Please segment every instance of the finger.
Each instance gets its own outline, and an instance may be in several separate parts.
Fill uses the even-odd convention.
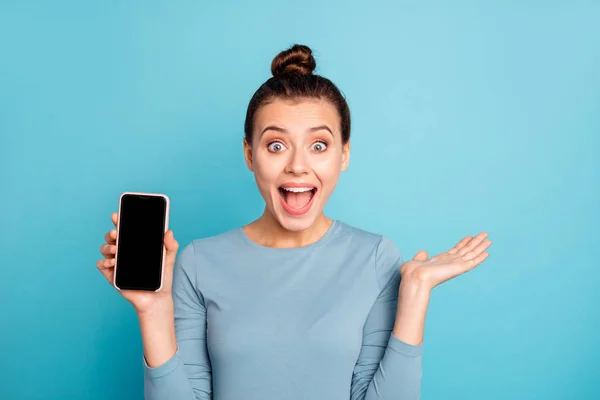
[[[454,254],[458,252],[468,241],[472,239],[471,236],[466,236],[466,237],[459,241],[452,249],[447,252],[450,254]]]
[[[115,244],[116,242],[116,236],[117,232],[116,229],[113,229],[106,233],[104,237],[105,241],[110,244]]]
[[[488,235],[486,232],[482,232],[477,235],[470,240],[465,246],[461,248],[458,252],[459,255],[463,256],[468,252],[472,250],[484,240]]]
[[[111,215],[111,217],[112,221],[115,226],[116,228],[118,224],[118,217],[117,213],[113,212]]]
[[[114,256],[116,252],[116,245],[112,244],[109,244],[105,243],[100,247],[100,251],[102,255],[106,258],[114,258]]]
[[[422,250],[421,250],[414,256],[413,260],[420,261],[426,261],[428,258],[428,254],[426,251]]]
[[[466,267],[467,267],[466,271],[470,271],[478,265],[482,263],[489,255],[489,253],[485,252],[483,252],[474,258],[467,261],[466,262]]]
[[[466,261],[474,258],[489,247],[493,243],[489,240],[486,240],[482,242],[472,250],[466,253],[462,258]]]
[[[109,282],[111,282],[113,273],[114,271],[114,258],[112,259],[108,259],[98,260],[96,264],[97,268]]]
[[[174,239],[173,230],[168,230],[164,236],[164,241],[165,247],[167,252],[165,261],[168,266],[174,265],[175,260],[177,251],[179,246],[177,241]]]
[[[96,264],[97,268],[102,270],[106,269],[110,269],[114,267],[115,263],[115,259],[113,258],[111,259],[104,259],[98,260]]]

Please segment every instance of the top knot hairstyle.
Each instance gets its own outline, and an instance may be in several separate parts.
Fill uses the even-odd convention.
[[[248,144],[252,146],[252,140],[255,114],[259,108],[277,99],[288,100],[317,99],[329,101],[337,110],[340,117],[342,141],[345,145],[350,137],[350,112],[346,100],[337,87],[329,79],[313,73],[316,67],[316,63],[311,50],[308,46],[296,44],[289,48],[279,53],[273,60],[271,64],[271,71],[273,76],[260,86],[251,99],[248,106],[245,122],[245,138]]]

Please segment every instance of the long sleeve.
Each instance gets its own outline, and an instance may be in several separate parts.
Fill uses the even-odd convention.
[[[388,238],[382,237],[376,251],[376,272],[382,289],[366,320],[363,330],[363,341],[360,353],[353,373],[351,391],[351,400],[416,400],[420,398],[422,370],[422,357],[423,343],[415,346],[404,342],[396,338],[392,333],[396,315],[400,278],[399,267],[403,262],[401,253]]]
[[[181,251],[176,260],[173,273],[173,295],[175,328],[178,348],[174,356],[163,364],[155,368],[150,368],[143,356],[144,380],[144,394],[146,400],[212,400],[212,375],[210,361],[206,344],[206,310],[203,297],[196,289],[197,276],[196,259],[194,252],[194,243],[192,242]]]

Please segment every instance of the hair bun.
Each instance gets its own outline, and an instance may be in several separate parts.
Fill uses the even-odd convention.
[[[308,75],[312,73],[316,67],[316,63],[311,50],[308,46],[296,44],[290,48],[279,53],[273,60],[271,66],[271,71],[274,77],[286,73],[291,74]]]

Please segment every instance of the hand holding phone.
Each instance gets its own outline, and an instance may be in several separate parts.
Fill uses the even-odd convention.
[[[145,312],[164,300],[171,303],[172,276],[178,245],[172,231],[168,229],[169,201],[168,197],[162,194],[126,192],[119,197],[119,213],[113,213],[111,217],[116,228],[105,234],[105,243],[101,245],[100,252],[105,257],[97,262],[97,267],[104,276],[134,307],[139,314]]]

